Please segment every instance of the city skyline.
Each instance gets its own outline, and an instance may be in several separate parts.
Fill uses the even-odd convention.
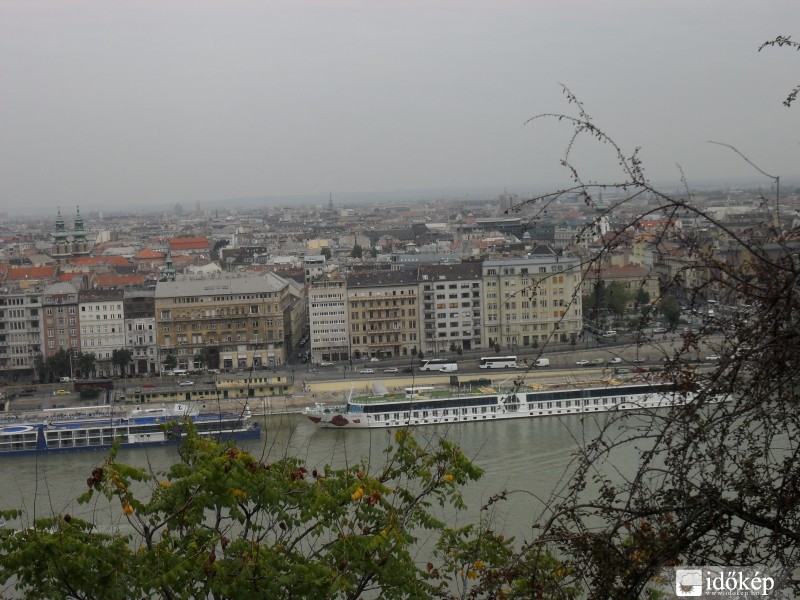
[[[172,3],[104,3],[86,0],[65,4],[44,0],[37,3],[10,1],[0,6],[0,75],[5,87],[0,116],[0,203],[8,214],[55,213],[56,208],[111,211],[160,206],[208,207],[236,199],[354,198],[396,194],[434,196],[451,190],[520,193],[564,185],[568,174],[559,164],[572,131],[563,123],[527,120],[540,113],[575,113],[561,92],[562,83],[578,96],[591,116],[630,155],[638,145],[651,180],[676,186],[683,171],[689,183],[758,181],[758,174],[730,150],[706,143],[711,139],[734,145],[761,168],[789,183],[797,176],[799,111],[780,104],[796,82],[798,52],[783,48],[756,49],[800,17],[796,2],[676,2],[647,5],[618,0],[599,6],[593,3],[386,2],[378,6],[362,2]],[[581,143],[575,150],[576,165],[591,179],[619,180],[608,146]]]

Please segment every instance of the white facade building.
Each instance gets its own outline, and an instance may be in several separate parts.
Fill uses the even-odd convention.
[[[79,315],[81,352],[95,354],[95,372],[98,377],[111,377],[114,373],[115,368],[111,362],[113,350],[125,349],[126,344],[124,328],[123,292],[116,290],[93,290],[79,293]]]
[[[349,345],[346,288],[345,279],[318,280],[309,289],[308,305],[309,309],[309,323],[311,350],[311,359],[313,363],[346,361],[350,358]]]

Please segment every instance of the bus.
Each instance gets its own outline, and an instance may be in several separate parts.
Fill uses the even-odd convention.
[[[517,356],[503,356],[501,357],[481,357],[479,366],[483,369],[515,368],[517,368]]]
[[[419,367],[420,371],[454,372],[458,370],[458,366],[456,361],[452,359],[423,359],[421,362]]]

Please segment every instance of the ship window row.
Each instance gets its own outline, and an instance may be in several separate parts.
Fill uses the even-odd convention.
[[[350,412],[357,413],[383,413],[397,411],[401,412],[444,409],[455,408],[497,405],[498,401],[496,396],[487,396],[483,397],[463,398],[450,398],[439,400],[422,400],[410,402],[384,403],[372,405],[350,404]]]
[[[581,390],[573,390],[561,391],[528,393],[525,400],[530,403],[546,401],[570,400],[578,398],[608,398],[620,395],[621,392],[630,395],[661,393],[676,391],[675,386],[668,384],[661,386],[646,385],[632,386],[627,386],[624,388],[596,388]]]

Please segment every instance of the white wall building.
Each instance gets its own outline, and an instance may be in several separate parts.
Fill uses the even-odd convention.
[[[309,323],[311,350],[311,359],[313,363],[345,361],[349,360],[349,344],[346,287],[346,281],[342,279],[318,280],[310,287],[308,300],[309,310]]]
[[[93,290],[80,292],[79,297],[79,317],[81,348],[82,353],[94,353],[96,358],[95,371],[98,377],[109,377],[113,375],[115,368],[111,362],[113,350],[125,349],[126,344],[124,328],[123,292],[119,290]]]

